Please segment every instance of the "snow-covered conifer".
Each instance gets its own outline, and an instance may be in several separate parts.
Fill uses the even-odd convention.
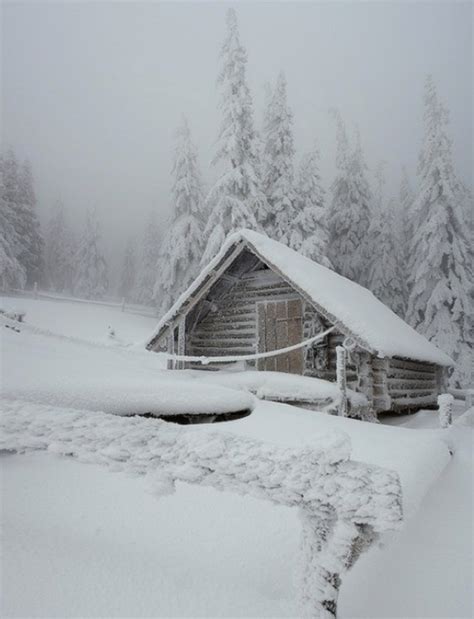
[[[157,264],[160,247],[160,229],[157,220],[156,213],[156,209],[152,208],[147,218],[144,230],[141,246],[141,253],[137,270],[137,281],[134,296],[138,303],[151,306],[153,303],[153,293],[157,277]]]
[[[45,240],[45,281],[47,286],[58,292],[72,291],[74,278],[75,260],[77,248],[74,236],[68,224],[64,210],[64,206],[61,202],[57,202],[54,206],[46,229]]]
[[[107,290],[108,286],[108,271],[106,261],[102,252],[101,243],[101,239],[97,217],[95,210],[89,210],[86,215],[85,225],[82,236],[80,240],[76,256],[76,270],[75,277],[74,294],[79,297],[90,299],[102,298]]]
[[[424,134],[418,169],[420,186],[413,203],[414,225],[413,247],[415,268],[413,275],[407,318],[411,324],[457,361],[472,355],[472,302],[469,294],[472,289],[472,267],[470,260],[468,230],[463,207],[464,194],[462,185],[457,177],[453,166],[450,140],[447,134],[448,114],[446,108],[439,102],[436,87],[432,78],[428,76],[424,91]],[[463,383],[471,368],[459,363],[451,380],[456,383]]]
[[[406,300],[404,292],[404,280],[401,268],[394,223],[395,201],[391,200],[386,206],[382,201],[376,215],[377,223],[372,229],[372,240],[374,251],[368,276],[369,287],[375,296],[401,317],[405,316]]]
[[[413,215],[412,211],[414,195],[406,167],[402,165],[402,176],[399,195],[399,216],[395,219],[396,227],[396,232],[398,236],[399,258],[404,284],[405,306],[408,304],[409,290],[409,283],[412,270],[414,267],[412,253],[412,241],[414,232],[412,219]]]
[[[280,72],[271,95],[268,100],[264,121],[263,185],[268,205],[267,216],[263,222],[264,231],[277,240],[289,244],[296,216],[295,203],[296,199],[294,185],[294,169],[293,160],[295,152],[293,134],[293,117],[287,101],[287,86],[284,74]]]
[[[368,238],[368,231],[371,219],[371,203],[372,197],[366,174],[367,168],[363,156],[359,135],[357,132],[355,149],[351,152],[348,141],[345,126],[339,111],[333,111],[337,126],[337,155],[336,160],[337,174],[331,188],[332,194],[328,215],[330,258],[335,270],[344,276],[364,285],[367,283],[367,273],[370,253]]]
[[[135,245],[133,240],[129,238],[125,251],[120,278],[119,291],[119,297],[123,299],[127,302],[134,301],[135,299],[136,285],[136,262]]]
[[[210,213],[205,230],[205,236],[207,243],[202,259],[203,263],[208,262],[220,248],[227,234],[244,227],[260,230],[258,222],[263,219],[266,212],[265,199],[261,186],[261,180],[259,156],[259,141],[254,125],[252,100],[246,78],[247,54],[240,41],[236,14],[234,9],[228,9],[227,14],[227,33],[220,55],[220,69],[218,80],[221,92],[221,104],[222,117],[217,146],[217,151],[212,163],[220,166],[221,174],[209,193],[207,202]]]
[[[172,173],[173,177],[172,192],[173,217],[162,244],[158,259],[157,277],[154,295],[159,310],[163,312],[167,310],[183,290],[187,287],[198,271],[203,248],[203,193],[201,176],[199,169],[196,149],[191,139],[188,123],[183,118],[183,124],[178,128]]]
[[[21,239],[22,249],[19,259],[26,271],[27,279],[27,285],[31,286],[41,281],[44,266],[43,261],[44,241],[41,233],[39,220],[36,213],[36,200],[31,167],[30,162],[26,161],[19,167],[18,186],[18,201],[15,206],[18,211],[18,222],[20,226],[19,235]]]
[[[328,251],[328,241],[327,214],[325,204],[325,192],[322,187],[319,169],[319,150],[316,145],[311,151],[303,155],[301,162],[297,179],[296,204],[297,215],[294,223],[290,241],[290,246],[309,258],[325,266],[332,267],[331,263],[327,255]]]
[[[4,177],[4,159],[0,155],[0,290],[7,290],[13,288],[23,288],[26,282],[26,273],[24,268],[19,261],[18,257],[20,250],[20,242],[15,229],[14,222],[14,213],[7,198]]]

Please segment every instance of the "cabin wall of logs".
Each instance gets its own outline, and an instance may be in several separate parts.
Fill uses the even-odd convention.
[[[257,305],[261,302],[298,300],[302,302],[302,339],[308,339],[332,326],[331,322],[278,274],[268,268],[249,252],[244,252],[224,271],[204,296],[194,303],[191,311],[173,323],[166,338],[157,343],[153,350],[165,350],[183,355],[209,357],[249,355],[259,352]],[[348,387],[365,394],[374,412],[407,410],[422,407],[436,407],[436,400],[441,387],[439,367],[430,364],[411,360],[392,358],[379,359],[358,345],[347,354],[347,383]],[[341,345],[349,334],[335,328],[325,339],[305,348],[303,352],[302,374],[336,382],[336,347]],[[214,370],[229,366],[207,365],[181,362],[172,366],[178,368]],[[257,368],[255,362],[247,362],[247,368]],[[270,369],[261,365],[257,369]]]

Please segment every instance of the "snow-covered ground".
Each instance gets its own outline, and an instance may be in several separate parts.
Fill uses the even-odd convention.
[[[233,494],[179,483],[176,494],[158,499],[147,493],[143,478],[132,478],[51,454],[4,455],[0,457],[2,476],[2,597],[0,615],[7,617],[199,617],[293,617],[297,614],[293,578],[298,549],[300,526],[296,510]],[[457,424],[449,431],[437,430],[436,412],[422,411],[414,416],[389,420],[399,428],[338,418],[277,403],[259,402],[251,416],[224,424],[196,427],[195,432],[231,432],[281,445],[298,446],[311,443],[313,437],[334,428],[345,431],[352,440],[352,458],[395,469],[401,477],[406,523],[382,549],[371,549],[344,579],[340,599],[340,615],[347,618],[472,617],[473,519],[473,455],[472,426]],[[86,364],[94,363],[99,377],[121,372],[122,379],[152,382],[164,367],[160,355],[53,338],[25,329],[19,334],[2,327],[2,342],[15,342],[7,355],[2,347],[2,387],[10,388],[17,375],[57,372],[61,358],[73,375],[80,376]],[[74,325],[79,318],[74,305],[28,301],[27,318],[32,324],[78,336]],[[123,314],[114,309],[90,306],[81,325],[81,337],[102,344],[97,324],[104,309],[122,316],[122,328],[130,340],[144,338],[141,317]],[[456,449],[450,459],[444,438]],[[183,376],[176,384],[198,383]],[[22,301],[10,305],[14,309],[27,305]],[[54,347],[44,345],[44,340],[54,341]]]
[[[26,315],[25,321],[40,328],[52,331],[56,333],[102,343],[112,343],[108,335],[109,327],[115,328],[117,337],[126,342],[131,342],[145,339],[152,331],[156,325],[157,319],[151,316],[144,316],[121,311],[120,307],[115,307],[84,302],[85,301],[71,302],[61,300],[50,300],[0,296],[0,308],[9,311],[24,311]]]
[[[33,327],[29,322],[22,323],[6,322],[0,315],[0,341],[2,345],[1,368],[1,391],[4,398],[25,400],[43,404],[107,412],[124,415],[148,413],[169,415],[178,414],[208,414],[244,411],[252,408],[254,399],[250,394],[218,386],[214,387],[194,381],[177,381],[177,373],[164,371],[165,363],[161,355],[120,346],[53,335],[47,331]],[[135,318],[128,316],[129,322]]]

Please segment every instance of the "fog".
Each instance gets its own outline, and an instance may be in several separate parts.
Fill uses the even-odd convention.
[[[81,225],[86,208],[97,205],[110,260],[115,265],[127,236],[141,234],[146,214],[154,204],[164,225],[168,213],[173,132],[183,113],[188,117],[199,152],[204,179],[209,184],[215,174],[210,165],[220,119],[216,83],[219,49],[224,36],[226,3],[44,3],[37,1],[30,3],[4,3],[2,21],[2,142],[33,163],[40,214],[43,222],[55,200],[61,199],[77,225]],[[459,2],[413,3],[305,3],[241,2],[232,4],[238,11],[241,39],[248,52],[248,76],[255,104],[256,120],[260,125],[265,84],[283,68],[287,78],[289,101],[293,109],[297,156],[317,139],[321,148],[323,180],[328,187],[334,171],[335,129],[327,109],[338,106],[351,132],[359,125],[365,155],[371,171],[381,159],[387,161],[387,198],[397,193],[401,164],[406,164],[414,183],[422,129],[422,91],[425,74],[432,73],[451,114],[450,134],[454,142],[454,156],[459,175],[472,187],[472,109],[473,99],[472,4]]]

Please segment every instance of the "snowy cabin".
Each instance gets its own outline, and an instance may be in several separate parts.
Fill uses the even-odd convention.
[[[160,321],[146,348],[150,350],[190,356],[232,356],[247,355],[279,349],[299,343],[334,325],[334,330],[321,341],[284,355],[247,362],[249,368],[286,372],[336,381],[336,347],[346,341],[352,349],[348,357],[347,374],[348,386],[366,395],[375,412],[407,410],[411,408],[435,406],[437,397],[443,387],[445,367],[453,364],[452,360],[374,297],[370,291],[305,257],[284,245],[254,231],[242,230],[228,237],[217,255]],[[203,365],[179,362],[174,368],[218,369],[226,364]]]

